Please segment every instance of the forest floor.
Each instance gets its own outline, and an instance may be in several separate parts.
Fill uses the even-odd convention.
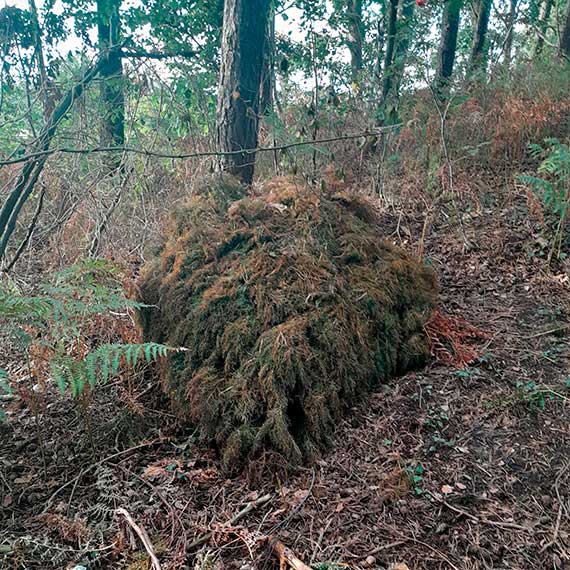
[[[295,470],[275,464],[274,457],[263,457],[234,479],[224,475],[214,452],[195,445],[190,434],[179,433],[167,412],[158,412],[149,420],[126,415],[111,386],[99,396],[90,422],[96,460],[86,442],[85,417],[69,400],[51,399],[41,425],[43,442],[38,446],[36,421],[27,407],[15,405],[9,424],[0,427],[0,568],[152,568],[146,550],[117,509],[124,509],[145,529],[163,568],[276,569],[279,563],[264,537],[272,534],[314,569],[367,568],[403,570],[460,569],[570,569],[570,270],[548,271],[541,252],[541,230],[530,218],[523,198],[474,208],[464,219],[465,234],[474,247],[466,250],[455,224],[442,218],[430,233],[425,254],[440,275],[442,306],[447,313],[463,317],[487,333],[478,346],[481,357],[465,370],[435,364],[393,380],[352,412],[336,430],[334,448],[312,467]],[[424,217],[411,211],[385,218],[394,238],[417,244]],[[258,505],[233,524],[226,524],[252,500]],[[195,548],[191,543],[211,530],[211,538]],[[138,431],[138,437],[127,444],[127,435]],[[45,464],[39,459],[42,447]]]

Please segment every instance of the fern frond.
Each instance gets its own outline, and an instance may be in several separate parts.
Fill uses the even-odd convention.
[[[79,396],[84,390],[87,383],[92,389],[99,380],[104,383],[110,379],[118,376],[121,369],[121,362],[133,369],[142,356],[147,364],[154,362],[170,353],[184,350],[156,343],[126,344],[103,344],[92,351],[79,361],[67,357],[59,358],[52,363],[52,375],[63,394],[67,388],[70,388],[72,396]]]

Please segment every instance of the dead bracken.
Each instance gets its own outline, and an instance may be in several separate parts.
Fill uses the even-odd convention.
[[[422,363],[430,353],[423,327],[436,302],[435,275],[382,237],[382,228],[373,203],[357,194],[312,189],[297,179],[278,178],[268,182],[258,194],[250,194],[232,179],[217,177],[204,182],[187,204],[175,212],[157,256],[145,267],[140,283],[141,299],[150,306],[139,315],[145,339],[187,349],[173,354],[161,369],[163,385],[181,416],[197,427],[202,437],[217,444],[223,451],[225,465],[232,467],[264,447],[275,449],[293,463],[314,459],[329,441],[333,426],[343,412],[385,379]]]

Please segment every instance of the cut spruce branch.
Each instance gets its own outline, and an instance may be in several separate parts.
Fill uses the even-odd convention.
[[[35,141],[34,146],[38,149],[26,163],[17,179],[13,189],[5,201],[0,211],[0,262],[5,254],[8,242],[15,228],[17,220],[22,208],[32,193],[42,171],[49,153],[51,142],[59,124],[65,117],[77,99],[81,97],[87,86],[99,73],[103,63],[103,58],[99,58],[96,62],[87,69],[80,81],[73,86],[54,109]]]
[[[189,153],[166,153],[139,148],[124,146],[118,146],[83,148],[61,147],[35,152],[16,158],[0,161],[0,167],[35,160],[47,155],[51,155],[59,153],[66,154],[118,153],[130,153],[159,158],[176,159],[219,157],[238,154],[255,154],[261,152],[271,152],[290,149],[295,147],[308,146],[332,142],[370,137],[374,137],[382,132],[393,130],[402,127],[401,123],[381,127],[377,127],[371,130],[332,137],[288,143],[281,145],[270,146],[226,152],[212,151]]]

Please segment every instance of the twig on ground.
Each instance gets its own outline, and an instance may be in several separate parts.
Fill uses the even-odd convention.
[[[446,501],[438,497],[431,493],[428,493],[431,497],[457,514],[464,516],[476,523],[505,528],[509,528],[528,532],[532,532],[532,529],[515,523],[500,521],[494,521],[484,518],[480,518],[450,504]]]
[[[243,509],[222,525],[222,527],[231,527],[249,513],[258,507],[267,503],[271,500],[271,495],[267,494],[254,501],[249,502]],[[187,550],[188,551],[209,541],[213,534],[212,530],[202,535],[188,545]]]
[[[534,339],[542,336],[546,336],[551,334],[555,334],[555,333],[564,331],[570,328],[570,324],[566,324],[566,325],[558,327],[537,333],[532,335],[520,337],[525,340],[527,340]]]
[[[267,538],[270,545],[279,559],[280,570],[286,570],[287,566],[295,570],[311,570],[311,568],[302,562],[293,552],[290,548],[286,547],[283,543],[271,536]]]
[[[151,560],[152,564],[154,570],[162,570],[162,568],[154,550],[154,548],[144,528],[136,523],[126,509],[122,508],[116,509],[116,514],[121,515],[126,519],[128,523],[140,538]]]

